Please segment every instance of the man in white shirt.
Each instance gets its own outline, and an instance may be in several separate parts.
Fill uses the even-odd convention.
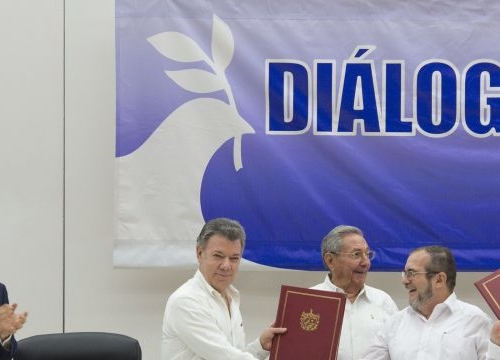
[[[268,356],[274,335],[284,333],[287,329],[270,327],[266,328],[258,339],[246,346],[242,317],[239,309],[240,301],[240,294],[232,284],[237,274],[245,243],[246,237],[243,227],[236,221],[224,218],[217,218],[206,223],[197,239],[196,252],[199,266],[194,276],[174,292],[169,298],[166,305],[163,322],[162,349],[162,360],[247,360],[264,359]]]
[[[347,298],[342,327],[337,360],[358,360],[369,345],[372,339],[385,321],[398,311],[396,304],[386,292],[369,286],[365,284],[366,277],[369,270],[374,253],[370,250],[362,232],[358,227],[343,225],[336,227],[327,234],[322,241],[322,256],[324,265],[330,271],[323,282],[311,288],[315,289],[346,293]]]
[[[453,360],[500,359],[500,347],[493,342],[500,340],[500,329],[492,328],[491,319],[476,306],[458,300],[454,291],[456,280],[456,267],[454,258],[450,250],[441,246],[427,246],[411,251],[404,269],[402,282],[408,292],[410,305],[398,313],[387,322],[378,334],[374,342],[361,359],[368,360]]]

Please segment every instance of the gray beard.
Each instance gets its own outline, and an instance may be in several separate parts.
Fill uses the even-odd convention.
[[[415,311],[421,312],[422,307],[426,305],[427,302],[431,299],[433,295],[431,283],[429,282],[426,290],[423,294],[419,294],[417,297],[410,305]]]

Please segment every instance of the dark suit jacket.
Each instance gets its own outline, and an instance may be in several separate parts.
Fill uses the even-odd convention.
[[[11,339],[10,347],[10,351],[6,351],[1,345],[0,348],[0,360],[11,360],[17,348],[17,343],[13,336]],[[9,303],[7,290],[4,284],[0,283],[0,296],[1,304]]]

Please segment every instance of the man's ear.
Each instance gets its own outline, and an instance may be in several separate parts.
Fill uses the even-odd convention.
[[[331,252],[326,252],[323,256],[324,263],[325,263],[327,267],[331,270],[332,267],[335,261],[335,259],[334,254],[330,253]]]
[[[440,272],[435,275],[436,282],[436,286],[439,287],[446,287],[447,285],[447,276],[445,272]]]

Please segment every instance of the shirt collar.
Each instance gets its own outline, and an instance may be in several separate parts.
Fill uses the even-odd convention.
[[[447,309],[449,309],[449,311],[454,312],[459,310],[459,307],[458,300],[455,293],[453,292],[452,292],[443,303],[437,304],[433,310],[432,314],[436,312],[439,313],[443,312]]]
[[[429,316],[428,320],[434,319],[438,317],[445,312],[448,311],[452,313],[459,311],[461,311],[456,294],[453,291],[446,299],[445,301],[436,305]],[[419,312],[415,310],[410,306],[408,306],[408,310],[416,315],[421,317],[424,319],[426,318]]]
[[[335,285],[332,281],[330,277],[330,274],[327,274],[325,279],[325,283],[326,283],[328,288],[332,291],[341,293],[345,293],[345,291],[341,288]],[[371,301],[373,296],[369,286],[365,284],[358,294],[358,298],[363,297],[364,297],[369,301]]]
[[[199,269],[198,268],[193,278],[203,287],[206,291],[214,296],[216,295],[221,296],[219,292],[216,290],[208,283]],[[230,285],[226,291],[228,296],[232,299],[240,300],[239,299],[239,291],[232,285]]]

